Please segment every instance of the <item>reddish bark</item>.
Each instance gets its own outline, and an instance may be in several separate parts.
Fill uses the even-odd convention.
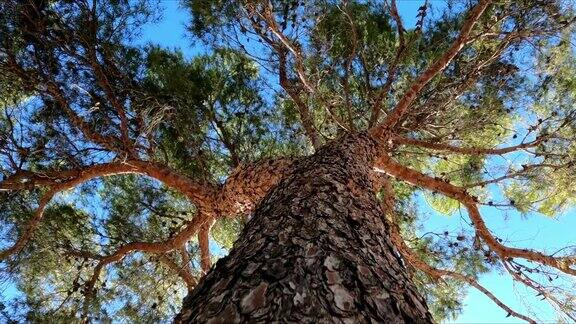
[[[384,121],[371,129],[371,134],[377,138],[382,138],[386,134],[388,130],[392,129],[405,114],[410,106],[427,83],[445,69],[452,60],[460,51],[464,46],[472,30],[474,25],[491,2],[490,0],[481,0],[477,5],[468,12],[468,16],[461,29],[460,33],[457,38],[449,49],[420,75],[405,93],[396,106],[386,117]]]

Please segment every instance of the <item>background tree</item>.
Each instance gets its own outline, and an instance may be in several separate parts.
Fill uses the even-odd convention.
[[[487,227],[478,207],[508,208],[554,216],[571,206],[575,196],[572,186],[575,174],[573,12],[568,4],[552,1],[461,1],[433,14],[427,1],[419,10],[416,26],[404,26],[395,1],[373,2],[339,1],[184,1],[191,13],[190,34],[205,44],[206,52],[187,61],[181,53],[154,46],[134,47],[140,26],[158,18],[150,1],[89,1],[11,0],[0,3],[0,203],[2,279],[16,284],[22,295],[8,302],[0,311],[9,320],[83,319],[167,320],[180,310],[179,300],[188,293],[179,320],[199,320],[214,317],[226,320],[322,317],[431,320],[429,310],[437,321],[457,315],[462,297],[457,286],[463,282],[483,292],[511,315],[530,322],[535,320],[510,308],[476,281],[481,273],[501,269],[555,306],[562,319],[576,320],[573,279],[576,269],[573,247],[549,253],[507,244]],[[423,191],[430,206],[443,213],[467,211],[470,232],[419,236],[417,228],[421,216],[414,201],[415,191]],[[231,250],[211,271],[210,239]]]

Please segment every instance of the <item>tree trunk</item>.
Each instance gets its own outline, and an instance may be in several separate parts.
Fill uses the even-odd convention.
[[[391,242],[381,207],[374,194],[370,177],[376,146],[366,135],[346,136],[322,148],[316,155],[298,161],[292,173],[279,183],[260,204],[228,256],[220,260],[184,301],[183,308],[175,322],[212,323],[263,322],[337,322],[356,323],[375,322],[394,323],[433,322],[423,299],[410,281],[398,252]]]

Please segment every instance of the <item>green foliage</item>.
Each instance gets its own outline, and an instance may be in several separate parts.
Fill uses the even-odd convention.
[[[0,77],[0,112],[6,107],[16,105],[20,102],[26,99],[28,96],[25,91],[23,91],[21,82],[16,76],[12,75],[4,75]]]
[[[424,196],[426,201],[432,209],[436,211],[441,214],[449,216],[460,208],[460,202],[451,198],[442,195],[426,193]]]
[[[423,261],[434,268],[450,269],[456,272],[476,278],[480,275],[490,270],[493,266],[493,259],[486,257],[482,249],[478,248],[471,248],[474,237],[466,232],[453,233],[446,231],[442,233],[435,233],[429,232],[422,236],[423,223],[427,221],[419,216],[418,209],[412,204],[405,204],[396,211],[396,221],[400,226],[401,234],[413,252]],[[418,289],[425,297],[435,320],[439,322],[452,321],[456,319],[463,308],[462,300],[466,297],[467,291],[464,287],[462,282],[450,277],[437,281],[431,278],[425,273],[419,270],[411,269],[412,277]]]
[[[226,218],[217,220],[213,227],[211,231],[212,237],[220,246],[228,250],[230,250],[243,229],[244,225],[243,221],[239,218],[229,219]]]

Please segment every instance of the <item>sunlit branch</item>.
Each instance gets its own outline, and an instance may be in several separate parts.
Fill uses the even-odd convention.
[[[437,60],[423,72],[409,88],[393,110],[386,117],[384,121],[371,129],[371,134],[377,138],[382,138],[389,129],[393,128],[396,124],[406,113],[410,106],[427,83],[445,69],[452,60],[460,51],[464,46],[471,32],[474,25],[491,2],[490,0],[481,0],[477,5],[468,12],[468,16],[464,23],[459,35],[450,48]]]
[[[394,221],[394,217],[390,216],[390,234],[392,241],[399,250],[406,262],[415,268],[421,270],[437,282],[442,278],[448,276],[467,283],[477,289],[484,294],[510,315],[524,320],[530,323],[536,323],[536,321],[528,317],[513,310],[501,301],[488,290],[477,282],[474,278],[452,271],[435,268],[429,265],[414,253],[404,240],[401,235],[398,224]],[[394,215],[393,207],[395,198],[393,190],[388,179],[384,179],[383,185],[384,195],[384,203],[387,215]]]
[[[49,186],[49,190],[41,199],[34,215],[28,222],[21,235],[16,241],[13,246],[0,253],[0,260],[20,251],[30,239],[43,217],[45,208],[53,197],[60,192],[77,186],[87,181],[101,177],[123,174],[140,174],[152,177],[181,192],[185,195],[202,210],[213,210],[213,206],[216,188],[206,183],[198,183],[165,167],[149,162],[137,160],[130,160],[125,162],[120,162],[91,166],[83,169],[55,172],[49,177],[50,183],[44,176],[39,176],[41,184]],[[19,183],[30,181],[35,186],[34,177],[28,177],[18,174],[16,182],[9,178],[0,183],[0,189],[13,190],[9,183],[15,183],[17,189]]]
[[[14,245],[0,254],[0,260],[20,251],[26,244],[32,236],[43,216],[46,206],[57,193],[77,186],[82,183],[96,178],[124,174],[136,174],[147,175],[184,194],[202,211],[209,213],[216,213],[223,216],[234,216],[244,213],[249,213],[254,207],[279,180],[284,173],[289,171],[293,163],[292,159],[281,158],[273,160],[265,160],[240,167],[229,177],[222,189],[208,183],[199,183],[166,167],[150,162],[138,160],[130,160],[123,162],[116,162],[92,166],[77,170],[57,171],[38,174],[29,172],[17,174],[0,182],[0,190],[30,189],[41,186],[47,186],[51,189],[42,197],[37,210]],[[180,233],[174,237],[181,244],[186,241]]]
[[[276,21],[273,16],[273,10],[272,3],[268,2],[267,4],[263,6],[263,12],[257,14],[265,20],[271,32],[278,38],[282,45],[286,47],[294,56],[295,60],[295,66],[296,72],[305,89],[311,93],[315,93],[316,92],[315,88],[311,85],[306,76],[303,57],[301,49],[297,46],[281,32],[279,27]]]
[[[200,261],[202,272],[205,274],[210,270],[211,266],[211,258],[209,244],[209,236],[211,227],[214,222],[213,218],[212,220],[205,223],[199,230],[198,235],[198,239],[200,250]]]
[[[497,60],[510,45],[518,41],[534,35],[535,34],[524,31],[514,31],[505,35],[505,36],[489,57],[476,63],[474,67],[461,79],[454,83],[447,84],[442,90],[435,89],[431,92],[437,92],[441,93],[448,88],[451,95],[447,98],[439,98],[435,96],[428,97],[425,103],[413,109],[424,118],[418,118],[408,127],[412,129],[422,129],[426,122],[425,118],[446,110],[445,109],[457,99],[476,82],[481,75],[480,72],[484,70]],[[476,37],[470,38],[467,43],[471,43],[476,40]],[[433,113],[427,113],[426,110],[430,110],[430,108],[435,108]],[[435,104],[442,102],[441,108],[436,108]],[[443,125],[451,124],[450,120]],[[427,102],[433,102],[432,106]]]
[[[247,10],[251,17],[248,18],[256,34],[276,52],[278,57],[278,72],[279,82],[282,87],[287,93],[295,104],[298,112],[306,135],[309,139],[315,149],[318,149],[321,145],[317,130],[315,129],[309,109],[300,95],[301,90],[299,86],[289,79],[287,73],[287,49],[281,44],[271,39],[261,27],[254,19],[255,13],[255,9],[248,5]]]
[[[378,158],[375,164],[375,169],[416,186],[430,190],[439,192],[453,199],[457,200],[465,206],[476,232],[488,246],[492,250],[496,252],[500,257],[504,259],[508,257],[525,259],[540,263],[557,269],[568,274],[576,275],[576,270],[569,266],[574,262],[568,258],[549,256],[534,250],[514,248],[502,245],[491,233],[487,227],[478,209],[476,199],[468,194],[465,189],[455,186],[451,184],[425,175],[415,170],[403,166],[394,161],[389,156],[385,155]]]

